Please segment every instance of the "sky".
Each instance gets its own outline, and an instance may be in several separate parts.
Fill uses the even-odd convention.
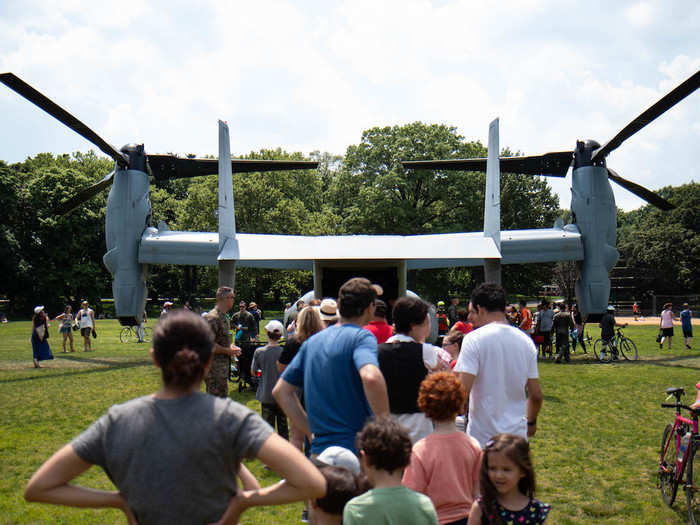
[[[604,1],[534,0],[468,1],[435,0],[201,1],[165,1],[1,0],[0,5],[0,72],[13,72],[77,117],[117,148],[129,142],[144,142],[147,153],[217,154],[217,119],[228,121],[231,133],[231,150],[234,156],[276,146],[288,151],[344,153],[349,145],[358,144],[365,129],[419,122],[453,125],[465,139],[487,143],[489,121],[500,117],[500,145],[529,155],[573,149],[577,139],[594,139],[603,144],[660,97],[700,69],[700,3],[695,0]],[[700,89],[612,152],[606,161],[619,175],[652,189],[699,180],[695,149],[700,143]],[[41,152],[60,154],[97,148],[0,84],[0,159],[12,164]],[[571,171],[565,180],[548,179],[564,208],[569,208]],[[613,184],[617,205],[628,211],[645,202]]]

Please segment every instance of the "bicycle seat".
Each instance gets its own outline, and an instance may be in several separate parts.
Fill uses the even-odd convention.
[[[675,392],[680,392],[680,393],[682,396],[685,392],[683,388],[677,387],[670,387],[666,389],[666,394],[671,395],[677,393]]]

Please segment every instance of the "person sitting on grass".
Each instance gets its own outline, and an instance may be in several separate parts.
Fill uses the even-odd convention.
[[[468,525],[500,525],[504,524],[535,525],[544,523],[551,509],[550,505],[541,502],[534,498],[535,488],[535,472],[531,461],[529,443],[525,438],[512,434],[497,434],[486,444],[480,468],[480,486],[482,495],[473,503],[469,518]]]
[[[434,504],[440,524],[457,525],[466,525],[471,507],[479,492],[479,473],[482,451],[478,441],[463,432],[456,431],[455,418],[463,410],[466,399],[466,390],[454,374],[447,372],[439,372],[430,375],[423,380],[419,390],[418,406],[432,421],[434,428],[433,433],[417,442],[413,447],[410,464],[404,472],[402,481],[405,486],[428,496]]]
[[[289,434],[286,416],[276,402],[272,394],[272,390],[280,376],[276,365],[283,349],[278,343],[283,334],[283,326],[281,322],[276,320],[271,320],[264,326],[269,344],[255,350],[251,365],[251,375],[255,376],[259,369],[261,374],[256,393],[256,398],[261,404],[261,414],[264,420],[274,428],[276,427],[280,436],[288,440]]]
[[[210,367],[214,338],[206,321],[192,312],[181,310],[169,313],[154,329],[152,356],[162,375],[162,387],[158,392],[114,406],[74,440],[60,449],[33,474],[25,489],[25,500],[79,507],[113,507],[125,512],[129,524],[214,523],[235,523],[248,507],[280,504],[324,497],[326,480],[302,453],[276,434],[256,413],[228,398],[221,398],[201,392],[201,384]],[[257,458],[277,472],[285,480],[269,487],[239,491],[235,476],[247,474],[241,467],[242,458]],[[94,490],[70,482],[93,465],[102,467],[116,487],[116,491]]]
[[[402,485],[401,481],[404,469],[410,464],[411,450],[411,441],[405,429],[389,417],[382,417],[367,423],[357,437],[357,447],[359,451],[361,464],[370,484],[373,488],[367,492],[350,500],[346,505],[343,514],[343,525],[371,524],[376,525],[405,524],[419,525],[428,524],[437,525],[437,516],[432,503],[429,498]]]

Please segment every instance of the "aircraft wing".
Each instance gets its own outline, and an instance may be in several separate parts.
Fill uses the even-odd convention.
[[[482,265],[484,259],[500,259],[501,255],[492,239],[484,237],[481,232],[400,236],[396,235],[365,235],[309,236],[237,233],[235,238],[227,241],[219,254],[219,233],[183,232],[148,228],[142,236],[139,249],[139,263],[150,264],[216,265],[219,260],[235,260],[238,267],[253,267],[277,269],[296,269],[313,270],[313,261],[346,261],[405,260],[408,269]]]

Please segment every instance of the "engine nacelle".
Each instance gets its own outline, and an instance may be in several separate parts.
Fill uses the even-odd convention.
[[[143,232],[150,223],[151,213],[151,206],[149,198],[149,177],[145,171],[117,169],[114,176],[114,182],[108,196],[106,210],[106,238],[107,252],[102,259],[113,278],[113,293],[116,315],[122,325],[135,325],[142,318],[147,298],[146,277],[147,265],[138,263],[139,243]]]

